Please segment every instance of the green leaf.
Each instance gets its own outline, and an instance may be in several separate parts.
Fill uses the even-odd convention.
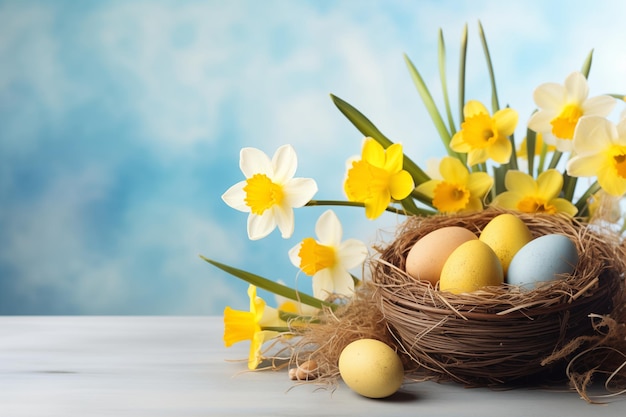
[[[347,102],[332,94],[331,98],[336,106],[346,117],[364,136],[373,138],[385,148],[387,148],[394,143],[389,139],[366,117],[359,111]],[[430,179],[428,175],[416,164],[404,154],[403,161],[403,167],[413,178],[415,183],[418,185]]]
[[[534,158],[536,147],[536,132],[531,129],[527,129],[526,143],[526,147],[528,164],[528,174],[533,177],[534,167]]]
[[[468,27],[466,23],[463,31],[461,41],[460,55],[459,66],[459,126],[464,120],[465,92],[465,83],[466,69],[467,51],[468,31]]]
[[[590,71],[591,65],[592,63],[593,49],[592,49],[586,58],[581,69],[581,73],[587,78],[588,78]]]
[[[200,255],[201,259],[230,274],[251,284],[280,296],[297,301],[310,306],[322,309],[324,306],[332,308],[336,307],[332,304],[309,295],[299,292],[294,289],[246,271],[232,267],[216,261],[212,260]]]
[[[499,108],[495,78],[492,62],[489,51],[486,38],[484,32],[481,22],[479,20],[479,33],[484,52],[487,63],[490,79],[492,91],[492,112],[495,113]]]
[[[445,44],[443,34],[443,32],[440,28],[439,33],[439,47],[438,51],[439,59],[439,70],[442,89],[448,122],[449,130],[451,137],[455,134],[456,130],[451,110],[449,97],[447,85],[445,51]]]
[[[364,208],[366,204],[359,202],[340,200],[311,200],[305,204],[308,206],[342,206],[357,207]],[[405,215],[405,211],[396,208],[389,205],[385,210],[396,214]]]
[[[457,156],[455,152],[452,151],[449,145],[451,140],[451,136],[431,95],[426,85],[418,71],[406,54],[405,53],[404,57],[411,76],[416,87],[441,139],[448,153],[452,156]]]

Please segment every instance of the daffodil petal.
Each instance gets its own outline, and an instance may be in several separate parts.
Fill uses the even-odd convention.
[[[537,192],[540,196],[549,201],[556,197],[562,189],[563,183],[563,178],[560,172],[554,169],[550,169],[541,173],[537,178]]]
[[[410,174],[406,171],[403,170],[391,176],[389,186],[389,191],[393,199],[397,200],[401,200],[407,197],[413,190],[415,186],[413,179]]]
[[[564,213],[570,216],[575,216],[578,211],[575,205],[570,202],[570,201],[563,198],[557,198],[550,201],[550,204],[556,208],[557,212]]]
[[[471,151],[472,147],[464,141],[463,134],[462,130],[456,133],[452,138],[450,143],[450,147],[453,151],[461,153],[467,153]]]
[[[626,179],[623,178],[616,175],[611,167],[607,164],[602,166],[597,173],[598,182],[604,191],[611,195],[616,196],[622,196],[626,191]]]
[[[485,162],[488,158],[489,156],[486,149],[472,149],[468,154],[468,164],[469,166],[473,166],[477,164]]]
[[[545,83],[536,88],[533,94],[533,98],[537,106],[543,109],[550,109],[555,110],[561,107],[567,96],[567,91],[565,87],[557,83],[549,82],[550,83]]]
[[[489,174],[482,172],[477,172],[469,175],[467,187],[471,195],[481,198],[485,196],[493,186],[493,178]]]
[[[486,149],[488,157],[501,164],[508,163],[511,157],[512,151],[512,144],[506,137],[502,137],[495,141],[492,145]]]
[[[481,199],[474,197],[470,198],[464,210],[461,211],[466,212],[474,212],[481,211],[483,208],[483,204]]]
[[[301,263],[301,259],[299,255],[302,246],[302,242],[300,242],[297,244],[288,251],[288,255],[290,260],[293,265],[299,268],[300,268]]]
[[[317,183],[313,179],[307,178],[293,178],[283,185],[285,204],[286,204],[294,208],[299,208],[307,204],[313,197],[317,193],[318,189]]]
[[[351,276],[347,271],[343,270],[337,270],[332,272],[333,278],[334,293],[348,297],[352,296],[354,293],[354,281]]]
[[[589,156],[576,156],[567,162],[567,172],[570,176],[579,177],[594,177],[605,162],[605,157],[600,154],[594,154]]]
[[[498,111],[493,115],[494,123],[495,121],[496,128],[500,134],[507,137],[513,134],[517,125],[518,121],[518,112],[510,108],[506,108]]]
[[[288,239],[292,236],[294,229],[294,215],[292,207],[288,205],[279,205],[281,206],[276,206],[271,209],[274,218],[276,223],[281,233],[282,238]]]
[[[362,159],[375,166],[382,169],[385,165],[385,161],[386,157],[384,148],[373,138],[366,138],[362,151]]]
[[[529,175],[520,171],[516,170],[511,170],[506,172],[505,179],[505,186],[508,191],[514,191],[523,195],[533,195],[536,191],[536,183],[533,178]]]
[[[356,267],[364,262],[368,255],[368,250],[366,245],[362,241],[355,239],[348,239],[339,246],[338,254],[340,258],[340,263],[344,268],[349,269]]]
[[[489,112],[486,108],[480,101],[474,100],[470,100],[465,104],[463,112],[466,119],[482,113],[485,114],[489,114]]]
[[[588,116],[580,119],[575,130],[573,142],[574,148],[577,155],[587,155],[597,153],[599,149],[605,148],[611,145],[614,137],[617,137],[617,129],[612,123],[603,117],[595,116]]]
[[[250,212],[251,210],[249,206],[245,203],[246,194],[243,189],[246,185],[246,181],[242,181],[230,187],[221,197],[224,202],[232,208],[242,212]]]
[[[456,158],[452,157],[444,157],[440,164],[440,172],[445,181],[457,184],[466,184],[469,176],[469,172],[465,165],[461,161]]]
[[[283,145],[277,149],[272,159],[272,164],[274,175],[273,181],[280,184],[284,184],[294,176],[297,168],[297,156],[294,148],[290,145]]]
[[[551,131],[551,127],[550,122],[559,115],[556,111],[540,110],[532,115],[527,123],[529,128],[534,131],[538,133],[542,133],[544,136],[544,141],[546,135]]]
[[[581,103],[587,98],[589,91],[587,80],[583,74],[579,72],[573,72],[565,79],[564,86],[568,94],[568,100],[577,103]]]
[[[313,293],[315,297],[323,300],[333,293],[335,288],[332,274],[328,268],[325,268],[315,273],[315,274],[312,278],[312,285]]]
[[[272,210],[266,210],[263,214],[259,215],[250,213],[247,220],[247,228],[248,236],[250,240],[257,240],[265,237],[271,233],[275,229],[276,225],[276,221],[273,215]]]
[[[517,210],[517,206],[520,200],[520,194],[513,192],[508,191],[500,194],[495,197],[491,204],[491,205],[495,207],[499,207],[512,210]]]
[[[438,184],[442,182],[441,180],[430,180],[421,184],[416,187],[416,191],[430,198],[430,199],[434,198],[434,191]]]
[[[391,198],[389,191],[385,190],[384,191],[365,202],[365,214],[368,219],[375,219],[379,217],[385,210],[388,206],[390,202]]]
[[[396,173],[401,171],[403,167],[403,149],[401,144],[396,143],[389,146],[386,151],[386,158],[384,166],[385,170],[392,173]]]
[[[582,106],[583,112],[585,115],[594,116],[600,116],[604,117],[610,114],[617,103],[616,99],[610,96],[606,95],[602,95],[590,98],[585,101]]]
[[[317,220],[315,227],[315,231],[320,243],[324,245],[336,247],[340,244],[343,232],[341,223],[333,210],[327,210]]]
[[[256,174],[264,174],[273,179],[274,174],[271,160],[269,158],[266,154],[258,149],[249,147],[241,148],[240,155],[240,168],[245,177],[249,178]]]

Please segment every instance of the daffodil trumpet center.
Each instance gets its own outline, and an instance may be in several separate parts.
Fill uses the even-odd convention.
[[[353,162],[352,168],[348,172],[348,177],[346,186],[354,201],[365,202],[387,189],[388,189],[391,176],[386,170],[377,167],[363,160]]]
[[[470,192],[465,187],[443,181],[435,187],[434,192],[433,204],[440,212],[456,212],[465,209],[470,199]]]
[[[301,259],[300,268],[305,274],[312,276],[320,270],[331,267],[336,264],[336,257],[335,248],[328,246],[319,244],[314,238],[304,238],[298,255]]]
[[[626,179],[626,149],[622,149],[620,148],[615,151],[612,158],[613,165],[619,177]]]
[[[533,197],[525,197],[519,201],[518,205],[518,209],[522,212],[529,213],[542,213],[553,214],[557,212],[556,207],[550,204],[544,200],[539,198]]]
[[[583,114],[582,108],[575,104],[570,104],[565,106],[560,114],[550,122],[554,136],[561,139],[572,139],[573,137],[575,128],[580,118]]]
[[[462,124],[463,135],[465,142],[473,148],[481,149],[489,146],[497,139],[498,133],[493,119],[487,114],[480,113],[466,119]]]
[[[225,345],[228,347],[238,342],[246,340],[252,340],[256,332],[261,331],[256,321],[256,316],[253,312],[234,310],[227,306],[224,312],[224,323],[225,327],[224,338]]]
[[[280,205],[284,198],[284,194],[282,186],[273,182],[264,174],[256,174],[246,180],[246,184],[243,189],[246,194],[244,201],[250,208],[252,213],[255,214],[260,215],[268,209],[276,205]]]

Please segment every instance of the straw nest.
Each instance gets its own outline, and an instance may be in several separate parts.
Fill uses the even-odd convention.
[[[573,340],[596,333],[596,327],[590,315],[602,316],[623,313],[624,295],[624,250],[612,236],[583,224],[561,216],[516,214],[526,223],[534,237],[554,233],[566,235],[576,244],[580,260],[572,274],[549,285],[530,291],[521,291],[516,287],[506,285],[485,288],[474,293],[457,295],[440,291],[428,283],[413,279],[404,272],[406,255],[418,239],[438,228],[455,225],[474,231],[477,235],[491,219],[503,211],[487,210],[472,215],[438,216],[427,218],[413,218],[406,223],[393,243],[381,252],[380,258],[373,265],[373,282],[376,288],[376,301],[403,353],[409,356],[426,374],[473,385],[486,385],[512,382],[551,370],[575,348],[564,349]]]
[[[369,337],[384,341],[396,349],[404,362],[406,371],[423,379],[458,382],[472,386],[486,386],[525,383],[537,378],[544,382],[555,376],[569,379],[582,396],[593,375],[608,367],[618,370],[622,375],[611,374],[609,369],[605,375],[624,385],[625,370],[619,366],[625,359],[626,349],[624,272],[626,268],[626,248],[615,233],[561,216],[516,213],[527,225],[534,237],[554,233],[566,235],[575,243],[579,254],[579,262],[572,274],[549,285],[528,292],[506,285],[485,288],[473,293],[456,295],[438,290],[428,283],[413,279],[404,272],[406,255],[417,240],[436,229],[447,226],[462,226],[479,234],[486,224],[503,210],[490,209],[473,214],[409,218],[398,230],[395,240],[386,247],[380,248],[380,255],[371,261],[372,280],[359,287],[353,299],[343,308],[326,316],[324,325],[312,327],[304,337],[303,344],[316,347],[303,355],[318,361],[322,375],[338,376],[336,361],[343,347],[355,339]]]

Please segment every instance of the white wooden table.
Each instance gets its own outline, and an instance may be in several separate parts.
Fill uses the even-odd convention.
[[[246,363],[228,361],[246,358],[248,346],[246,342],[228,349],[222,346],[222,317],[0,317],[0,417],[41,416],[135,416],[221,416],[334,416],[499,416],[623,416],[626,410],[626,397],[622,396],[603,406],[589,405],[572,392],[517,389],[508,391],[493,391],[486,389],[466,389],[456,384],[419,383],[404,385],[400,392],[386,400],[373,400],[358,396],[342,384],[335,391],[320,389],[314,385],[294,385],[283,371],[246,372]]]

